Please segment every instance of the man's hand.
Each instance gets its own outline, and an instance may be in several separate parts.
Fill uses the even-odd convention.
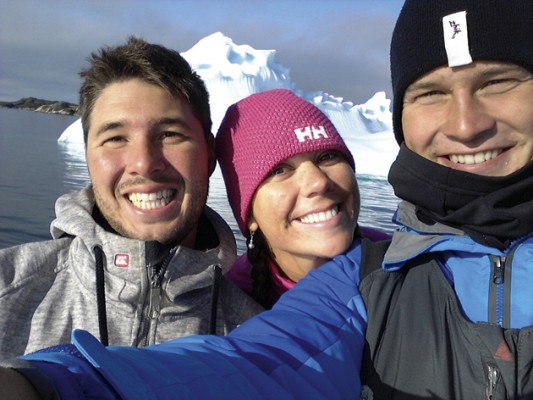
[[[40,396],[30,383],[20,374],[15,370],[0,367],[0,400],[18,400],[22,399],[29,400],[41,400]]]

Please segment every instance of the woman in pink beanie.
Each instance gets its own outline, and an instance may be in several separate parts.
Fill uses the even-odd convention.
[[[360,202],[353,157],[330,120],[315,106],[284,88],[254,94],[229,107],[219,129],[216,139],[217,155],[225,182],[229,202],[241,232],[248,240],[248,252],[237,260],[227,276],[265,307],[270,308],[285,291],[291,288],[309,271],[348,249],[357,235],[362,233],[375,239],[388,237],[383,232],[367,229],[359,229],[357,224]]]

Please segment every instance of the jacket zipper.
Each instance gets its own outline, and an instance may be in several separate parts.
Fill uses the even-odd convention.
[[[172,258],[175,253],[177,248],[173,248],[168,255],[160,265],[156,264],[149,266],[150,272],[150,295],[148,316],[152,319],[156,319],[159,317],[161,309],[161,288],[164,275]]]
[[[148,314],[150,319],[156,319],[159,317],[160,313],[161,284],[163,279],[164,271],[162,267],[158,268],[158,266],[151,266],[151,280],[150,291],[149,310]]]
[[[486,364],[487,370],[486,396],[486,400],[494,400],[495,396],[496,389],[500,376],[500,371],[494,363],[490,362]]]
[[[492,281],[495,286],[496,284],[495,303],[495,309],[496,323],[503,327],[504,303],[504,289],[505,277],[506,256],[499,256],[494,258],[493,259],[493,272]]]

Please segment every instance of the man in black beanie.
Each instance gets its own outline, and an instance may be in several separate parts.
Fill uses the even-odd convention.
[[[400,152],[389,173],[389,180],[401,202],[394,218],[399,228],[385,254],[383,267],[398,277],[385,277],[379,291],[367,304],[368,320],[362,378],[375,398],[490,399],[533,399],[533,4],[532,0],[406,0],[394,30],[391,45],[391,73],[394,97],[393,125]]]
[[[533,399],[533,0],[407,0],[398,19],[391,46],[395,136],[402,147],[388,177],[401,202],[394,218],[399,226],[390,243],[357,242],[347,253],[315,270],[278,301],[274,308],[241,325],[227,337],[194,337],[141,349],[105,348],[85,332],[74,332],[75,346],[24,357],[60,387],[81,385],[86,391],[110,387],[125,398],[173,395],[190,398],[395,399]]]

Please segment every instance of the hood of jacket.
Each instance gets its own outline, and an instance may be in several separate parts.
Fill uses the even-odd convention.
[[[385,270],[393,271],[399,269],[409,260],[423,253],[433,253],[450,250],[469,253],[476,252],[487,254],[503,255],[502,251],[491,246],[479,243],[473,240],[468,234],[461,230],[439,222],[426,220],[420,217],[415,205],[407,201],[401,201],[394,216],[394,222],[400,226],[400,229],[394,232],[391,243],[384,257],[383,266]]]
[[[73,238],[69,255],[73,269],[79,276],[81,282],[87,282],[89,289],[94,287],[95,246],[101,247],[104,255],[104,267],[106,271],[106,298],[117,301],[117,307],[128,306],[135,307],[140,292],[145,290],[149,283],[150,266],[163,261],[170,253],[170,249],[163,246],[163,250],[153,251],[154,245],[158,242],[148,242],[124,237],[108,231],[94,221],[92,214],[95,204],[92,188],[90,186],[79,191],[61,196],[56,203],[56,218],[51,225],[51,233],[54,239],[69,236]],[[210,227],[211,232],[217,236],[216,247],[200,250],[180,246],[172,249],[173,254],[166,270],[162,288],[167,294],[169,302],[173,302],[179,296],[197,289],[211,286],[213,282],[213,267],[218,264],[224,273],[230,269],[236,258],[236,243],[231,229],[218,214],[206,206],[202,216]]]

